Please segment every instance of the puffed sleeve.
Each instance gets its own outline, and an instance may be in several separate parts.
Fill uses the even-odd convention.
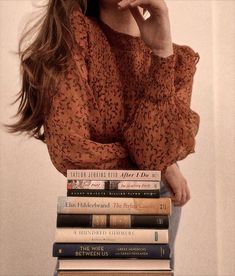
[[[91,134],[91,125],[95,126],[97,131],[103,127],[102,120],[95,98],[88,83],[88,75],[86,63],[87,35],[86,23],[80,11],[76,11],[73,15],[73,27],[78,29],[75,30],[77,44],[76,49],[73,53],[73,58],[69,64],[69,68],[59,76],[58,83],[56,90],[51,101],[49,111],[45,116],[44,125],[45,141],[47,145],[51,160],[55,167],[66,177],[67,169],[109,169],[128,168],[131,164],[128,152],[119,142],[113,143],[100,143],[94,140]]]
[[[139,169],[157,169],[164,172],[167,167],[176,162],[183,159],[188,155],[195,152],[195,137],[199,128],[200,116],[190,108],[191,96],[193,84],[193,79],[196,69],[196,65],[199,59],[199,54],[195,52],[192,48],[186,45],[181,46],[173,43],[174,53],[167,57],[161,57],[151,53],[151,63],[149,69],[149,73],[144,84],[144,92],[139,104],[132,122],[126,122],[123,128],[124,138],[124,143],[130,153],[131,158],[138,165]]]

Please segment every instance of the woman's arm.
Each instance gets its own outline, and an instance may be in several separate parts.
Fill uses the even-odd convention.
[[[104,123],[104,118],[102,118],[100,111],[92,90],[88,82],[88,73],[86,63],[86,58],[88,46],[87,32],[87,28],[84,16],[80,10],[76,10],[72,17],[72,25],[76,40],[76,45],[72,50],[72,57],[66,72],[60,73],[57,86],[51,99],[49,112],[45,115],[44,126],[46,142],[51,159],[54,165],[65,177],[68,169],[124,169],[133,168],[134,164],[130,160],[128,151],[120,142],[104,143],[97,141],[94,137],[94,132],[99,133],[103,133]]]
[[[146,167],[157,167],[163,171],[163,177],[167,179],[175,195],[173,199],[176,205],[183,205],[190,199],[190,193],[186,181],[175,162],[184,158],[189,154],[194,152],[195,142],[194,138],[198,131],[200,118],[198,114],[191,110],[190,107],[193,79],[199,57],[198,53],[195,53],[189,46],[180,46],[172,43],[170,29],[170,24],[168,10],[163,0],[138,0],[132,1],[124,0],[119,2],[120,8],[130,8],[131,11],[140,29],[141,35],[146,44],[153,50],[152,55],[152,60],[148,77],[144,86],[144,93],[142,101],[136,113],[134,121],[130,127],[128,123],[125,132],[125,140],[128,148],[132,155],[133,160],[144,169]],[[139,11],[138,6],[147,9],[151,16],[145,20]]]

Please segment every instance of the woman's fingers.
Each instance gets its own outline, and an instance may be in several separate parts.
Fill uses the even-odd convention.
[[[187,184],[186,185],[187,199],[188,202],[191,198],[191,196],[189,188]]]
[[[174,192],[174,197],[173,195],[172,200],[176,206],[182,206],[186,204],[190,199],[191,198],[190,193],[190,191],[187,184],[186,180],[183,180],[180,185],[179,184],[177,188]]]
[[[144,18],[138,7],[134,7],[136,8],[130,8],[130,12],[131,12],[133,16],[136,21],[139,28],[141,30],[142,23],[143,23],[145,19]]]
[[[191,196],[190,197],[190,192],[189,188],[187,184],[187,180],[185,178],[182,174],[177,165],[175,163],[171,165],[167,168],[167,169],[163,176],[169,185],[171,189],[173,194],[171,197],[172,201],[175,206],[182,206],[187,203]]]
[[[139,6],[133,5],[131,5],[136,3],[136,0],[123,0],[119,2],[118,5],[120,9],[129,8],[131,13],[132,13],[133,16],[136,21],[139,28],[141,29],[143,21],[145,20],[143,16],[138,7]]]
[[[134,0],[121,0],[123,1],[118,2],[118,6],[121,8],[125,8],[129,6],[131,2],[136,1]]]
[[[182,197],[181,202],[180,202],[183,207],[184,203],[185,205],[187,201],[187,193],[185,188],[183,188]]]
[[[173,188],[174,196],[172,197],[172,201],[173,200],[175,204],[180,204],[182,197],[182,187],[181,185],[177,185],[177,186]]]
[[[119,2],[118,5],[120,8],[124,8],[140,6],[140,7],[148,9],[150,13],[155,11],[157,10],[161,12],[164,12],[168,10],[167,6],[164,0],[123,0]]]
[[[130,6],[131,4],[131,6],[135,6],[143,4],[142,1],[137,0],[133,0],[135,1],[131,2]],[[145,2],[145,4],[146,4],[146,3]]]
[[[187,200],[187,196],[186,185],[186,181],[184,178],[181,182],[182,190],[182,197],[180,202],[181,206],[185,204]]]
[[[146,2],[136,0],[123,0],[118,3],[118,7],[121,9],[125,9],[133,7],[135,7],[139,6],[143,8],[143,7],[147,7],[148,6],[148,2],[144,1]]]

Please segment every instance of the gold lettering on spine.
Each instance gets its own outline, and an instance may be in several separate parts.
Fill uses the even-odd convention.
[[[160,255],[163,256],[165,255],[165,251],[161,246],[160,251]]]
[[[107,226],[107,216],[105,215],[92,215],[92,227],[97,228],[102,228]]]
[[[103,246],[92,246],[88,245],[86,246],[80,246],[75,253],[75,256],[84,257],[107,257],[109,255],[108,252],[105,251]]]

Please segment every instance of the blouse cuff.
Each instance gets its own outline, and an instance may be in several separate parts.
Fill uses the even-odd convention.
[[[169,97],[173,94],[174,94],[174,81],[175,69],[176,57],[175,53],[167,57],[163,57],[156,55],[152,52],[151,55],[151,61],[148,75],[146,79],[145,88],[145,96],[149,98],[152,102],[158,102],[159,100],[163,100],[168,98]]]

